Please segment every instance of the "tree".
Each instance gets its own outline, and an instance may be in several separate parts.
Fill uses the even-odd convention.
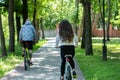
[[[79,0],[76,0],[75,3],[75,8],[76,8],[75,12],[74,21],[74,27],[76,35],[77,33],[77,29],[78,27],[77,28],[78,24],[77,26],[78,22],[79,18],[78,20],[79,13],[78,15],[79,11]]]
[[[2,51],[2,56],[7,56],[7,53],[5,43],[5,39],[3,31],[2,24],[1,13],[0,16],[0,38]]]
[[[28,20],[28,1],[26,0],[22,0],[23,4],[22,10],[23,16],[23,25],[25,22],[27,18]]]
[[[40,25],[42,32],[42,39],[45,39],[44,31],[43,20],[44,19],[40,18]]]
[[[17,37],[17,41],[19,41],[19,33],[21,26],[21,20],[22,10],[22,6],[23,6],[21,2],[21,0],[15,0],[15,6],[14,4],[15,8],[14,6],[14,12],[17,14],[15,15],[16,21],[15,19],[16,23],[16,27]],[[17,4],[16,5],[16,3],[17,3]]]
[[[85,11],[83,9],[83,16],[81,24],[82,29],[83,27],[82,34],[82,39],[81,44],[81,48],[85,49],[85,32],[86,28],[85,23],[85,15],[84,17]]]
[[[34,7],[33,18],[33,25],[36,26],[35,24],[36,22],[36,0],[34,0],[33,3],[34,3]]]
[[[81,21],[80,26],[78,26],[78,41],[80,42],[80,38],[81,38],[82,34],[83,32],[84,34],[83,30],[84,22],[84,11],[83,9],[83,13]],[[84,41],[80,43],[82,44],[81,45],[81,48],[85,48],[84,45],[85,47],[84,43],[83,43],[85,41],[83,40],[81,40],[82,41]],[[82,38],[82,39],[86,39],[84,38]]]
[[[85,35],[85,43],[86,55],[92,55],[93,54],[92,45],[92,34],[91,21],[91,0],[81,0],[82,6],[83,4],[85,14],[84,15],[84,21]],[[84,32],[84,31],[83,30],[83,32]]]
[[[16,25],[17,37],[17,41],[19,41],[19,34],[21,26],[20,15],[19,17],[16,13]]]
[[[9,24],[9,32],[10,30],[9,34],[10,32],[9,37],[9,50],[10,52],[14,52],[15,50],[15,35],[14,22],[14,0],[10,0],[9,3],[9,12],[8,10],[9,14],[8,16]]]
[[[108,0],[108,17],[107,30],[107,40],[110,41],[109,36],[109,30],[110,20],[110,16],[111,12],[110,14],[111,10],[110,4],[111,2],[110,1],[112,0]]]
[[[34,0],[33,3],[34,3],[34,7],[33,18],[33,24],[36,30],[36,36],[37,34],[36,41],[38,42],[40,34],[39,29],[39,19],[36,18],[37,8],[37,0]],[[37,22],[37,20],[38,20],[38,21]]]

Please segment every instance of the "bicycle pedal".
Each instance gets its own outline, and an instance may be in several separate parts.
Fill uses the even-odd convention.
[[[29,61],[29,63],[28,61],[30,67],[31,65],[32,67],[33,63]]]

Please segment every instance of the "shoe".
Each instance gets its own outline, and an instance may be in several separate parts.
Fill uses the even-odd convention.
[[[61,75],[60,80],[64,80],[64,76],[63,78]]]
[[[73,71],[73,78],[77,78],[77,75],[75,71]]]
[[[34,64],[30,61],[28,61],[29,65],[32,66]]]

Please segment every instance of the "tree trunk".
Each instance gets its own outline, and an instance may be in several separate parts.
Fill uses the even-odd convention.
[[[100,13],[95,14],[97,15],[93,14],[93,15],[92,19],[93,17],[92,25],[92,34],[94,29],[97,25],[98,23],[98,21],[100,18]],[[94,35],[93,34],[93,36],[94,36]]]
[[[41,17],[40,22],[40,26],[41,24],[40,28],[41,26],[42,36],[41,35],[42,39],[45,39],[44,30],[43,23],[43,19]]]
[[[9,50],[10,52],[14,52],[15,50],[15,35],[14,22],[14,0],[10,0],[9,3],[9,14],[8,18],[9,22],[9,32],[10,30],[9,39]]]
[[[85,19],[86,25],[85,23],[86,28],[85,41],[86,47],[85,45],[86,51],[86,55],[90,55],[93,54],[92,45],[92,38],[91,40],[92,36],[91,34],[92,34],[91,21],[91,13],[90,8],[91,10],[91,5],[90,1],[88,1],[85,7],[85,11],[86,11],[85,15]]]
[[[0,16],[0,39],[1,43],[0,41],[1,45],[1,47],[2,51],[1,49],[2,53],[2,56],[7,56],[7,53],[5,43],[5,39],[3,31],[2,24],[1,13]]]
[[[19,32],[21,27],[20,16],[17,15],[17,12],[16,14],[16,25],[17,37],[17,41],[19,41]]]
[[[33,1],[34,5],[34,9],[33,20],[33,24],[35,28],[36,24],[35,26],[36,20],[36,0]]]
[[[110,19],[110,10],[111,12],[110,4],[110,0],[108,0],[108,17],[107,30],[107,40],[110,41],[109,36],[109,31]]]
[[[27,18],[28,20],[28,6],[27,2],[29,1],[26,0],[22,0],[23,4],[23,10],[22,8],[23,18],[23,25],[25,22]]]
[[[77,35],[78,28],[78,24],[77,26],[78,22],[78,17],[79,13],[78,15],[79,11],[79,2],[80,1],[76,0],[75,4],[76,8],[76,10],[74,22],[74,30]]]
[[[82,24],[81,24],[83,28],[82,36],[81,47],[81,48],[85,49],[85,32],[86,28],[85,23],[85,17],[84,12],[85,14],[85,10],[84,8],[83,13]]]
[[[36,23],[36,33],[37,37],[36,35],[37,39],[36,37],[37,40],[36,40],[38,43],[40,36],[40,31],[39,24],[39,20],[37,20]]]
[[[33,24],[36,30],[36,34],[37,38],[36,37],[37,41],[38,42],[40,34],[39,29],[39,21],[38,23],[39,19],[37,22],[36,15],[36,11],[37,13],[36,6],[36,0],[34,0],[34,9],[33,20]],[[41,24],[42,24],[42,23],[41,22]]]
[[[93,54],[92,45],[92,34],[91,21],[91,0],[81,0],[82,5],[83,3],[85,14],[84,13],[85,18],[84,16],[85,20],[84,22],[85,26],[84,24],[84,28],[83,33],[85,30],[85,43],[86,55],[92,55]]]

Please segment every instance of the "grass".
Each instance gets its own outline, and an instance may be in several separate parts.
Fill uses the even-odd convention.
[[[0,58],[0,78],[4,76],[5,74],[16,66],[16,64],[18,64],[23,61],[23,57],[21,57],[21,48],[19,44],[20,43],[17,43],[15,48],[15,52],[13,53],[8,53],[8,56],[3,58]],[[47,40],[41,40],[35,45],[34,46],[33,52],[42,46],[46,41]]]
[[[76,48],[76,58],[79,65],[84,76],[86,80],[119,80],[120,78],[119,73],[120,75],[120,68],[119,70],[120,64],[120,43],[119,39],[112,39],[108,42],[107,42],[106,46],[107,44],[107,61],[103,61],[102,58],[102,39],[93,39],[93,51],[94,55],[88,55],[90,56],[85,55],[85,51],[84,49],[80,49],[80,47]]]

